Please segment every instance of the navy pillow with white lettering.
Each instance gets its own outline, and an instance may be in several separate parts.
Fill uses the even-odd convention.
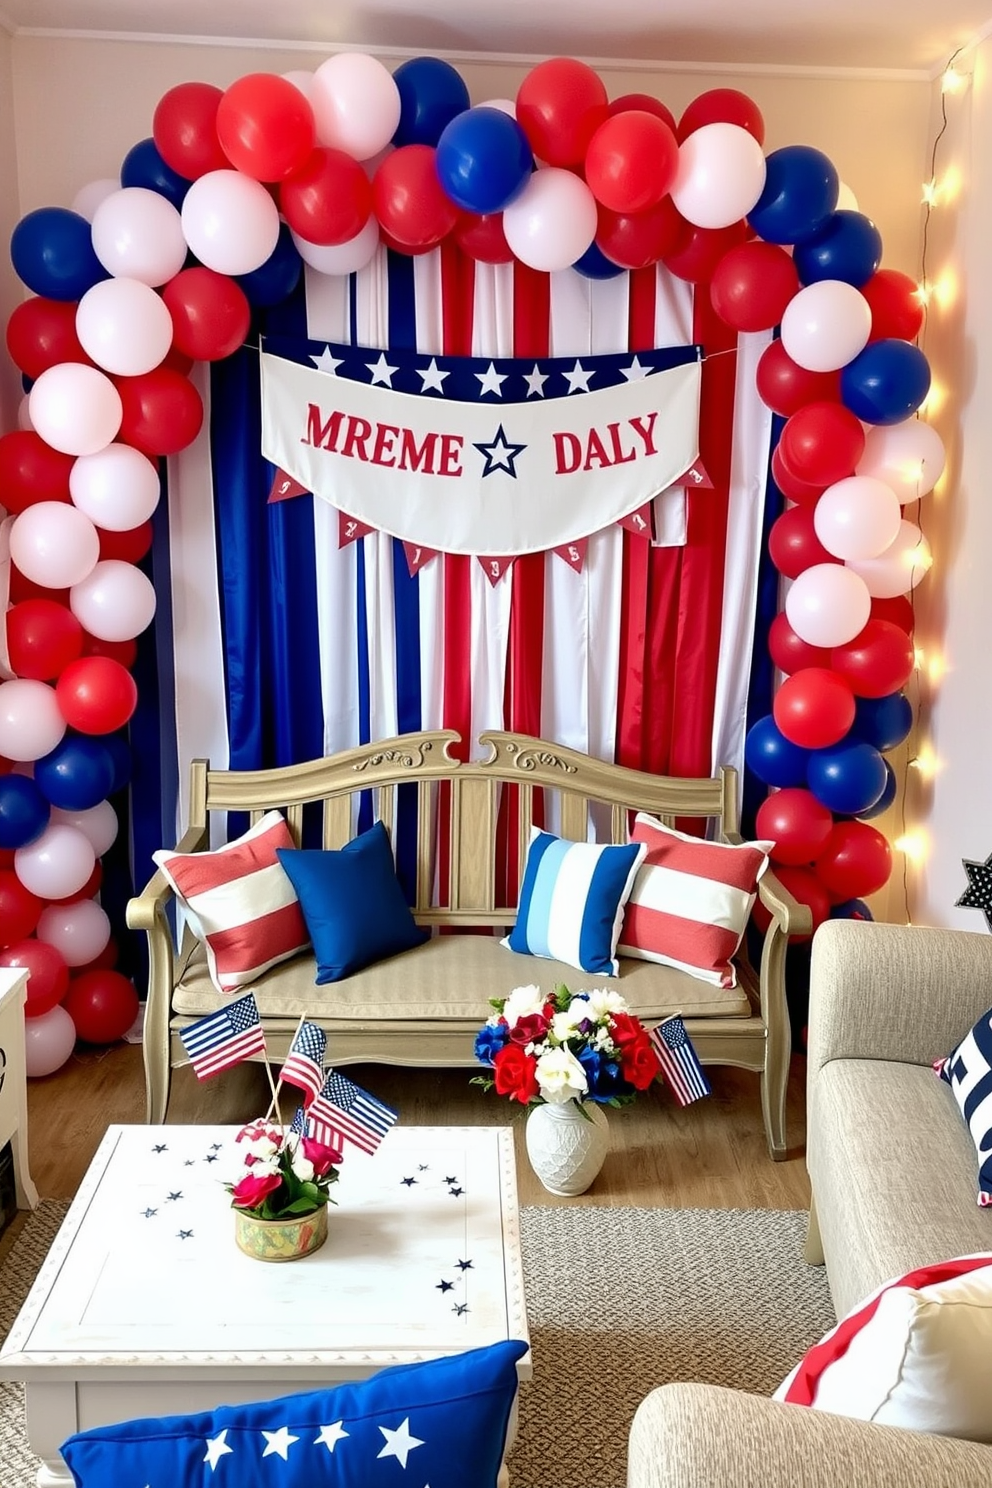
[[[992,1206],[992,1008],[978,1021],[953,1052],[935,1066],[942,1079],[950,1084],[972,1136],[979,1158],[978,1189],[978,1204],[984,1206]]]

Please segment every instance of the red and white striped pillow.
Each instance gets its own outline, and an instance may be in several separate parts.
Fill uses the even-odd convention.
[[[279,811],[270,811],[240,837],[214,851],[183,854],[162,849],[152,856],[185,906],[193,931],[205,944],[210,977],[220,993],[230,993],[260,977],[269,968],[309,947],[310,939],[295,890],[276,855],[276,849],[296,847],[286,823]]]
[[[892,1426],[979,1441],[992,1442],[992,1391],[989,1387],[989,1362],[992,1357],[992,1254],[981,1253],[923,1267],[882,1286],[815,1345],[775,1393],[774,1399]]]
[[[739,844],[713,843],[675,831],[646,813],[638,813],[629,840],[646,844],[648,850],[626,905],[617,953],[673,966],[698,978],[726,988],[735,987],[737,978],[731,959],[741,942],[754,901],[757,883],[767,866],[771,843],[762,841]]]

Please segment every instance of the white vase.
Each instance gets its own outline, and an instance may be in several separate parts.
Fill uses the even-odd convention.
[[[526,1148],[534,1172],[548,1192],[570,1196],[584,1193],[596,1178],[605,1159],[609,1143],[609,1127],[605,1112],[595,1102],[585,1102],[582,1107],[572,1099],[560,1104],[544,1103],[531,1108],[525,1127]]]

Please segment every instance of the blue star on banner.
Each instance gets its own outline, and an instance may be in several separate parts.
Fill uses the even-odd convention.
[[[485,464],[482,474],[484,478],[497,471],[502,471],[517,479],[517,473],[514,462],[527,448],[527,444],[515,444],[507,440],[503,426],[501,423],[493,439],[487,443],[476,443],[474,446],[484,458]]]

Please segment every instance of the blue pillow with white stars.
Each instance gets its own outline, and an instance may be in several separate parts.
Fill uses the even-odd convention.
[[[978,1178],[978,1204],[984,1207],[992,1206],[992,1008],[979,1018],[974,1026],[948,1057],[937,1061],[934,1067],[943,1079],[950,1085],[974,1142],[979,1161]]]
[[[78,1488],[117,1488],[137,1484],[151,1488],[350,1488],[406,1487],[411,1488],[495,1488],[504,1453],[507,1428],[517,1389],[517,1361],[528,1351],[526,1342],[512,1340],[426,1362],[390,1367],[358,1383],[186,1416],[143,1419],[97,1428],[71,1436],[60,1449]]]

